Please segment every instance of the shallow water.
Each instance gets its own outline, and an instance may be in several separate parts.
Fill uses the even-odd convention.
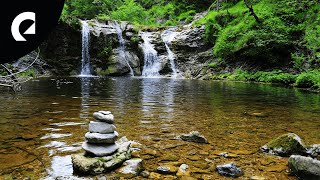
[[[145,160],[146,170],[153,171],[161,164],[178,164],[185,163],[189,165],[192,177],[200,179],[224,179],[214,170],[214,166],[233,161],[245,171],[243,179],[253,176],[261,176],[271,179],[296,179],[288,175],[287,168],[287,158],[281,158],[260,153],[258,148],[279,135],[289,132],[294,132],[303,138],[307,144],[313,144],[320,143],[320,95],[297,90],[263,84],[255,84],[231,82],[215,82],[191,80],[125,78],[61,78],[51,79],[44,78],[23,84],[23,92],[14,94],[6,89],[0,89],[0,179],[21,178],[28,177],[36,179],[42,178],[53,179],[59,176],[69,176],[73,174],[70,154],[82,152],[81,147],[92,113],[101,110],[111,110],[115,116],[117,129],[121,136],[126,136],[131,140],[141,143],[149,153],[141,153],[141,157]],[[199,144],[183,142],[173,139],[178,135],[191,132],[198,131],[206,137],[211,144]],[[231,152],[231,158],[225,158],[216,156],[222,152]],[[253,116],[249,114],[263,114],[263,116]],[[170,176],[166,178],[175,179]]]

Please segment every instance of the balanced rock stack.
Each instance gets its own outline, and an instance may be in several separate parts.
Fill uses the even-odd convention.
[[[116,128],[114,124],[114,117],[110,111],[100,111],[94,113],[93,116],[94,117],[96,121],[94,121],[90,122],[89,127],[89,132],[85,134],[86,143],[85,141],[82,146],[82,147],[86,152],[89,155],[96,156],[94,157],[99,157],[108,156],[113,154],[117,151],[119,147],[118,146],[115,142],[118,138],[118,134],[115,130]]]

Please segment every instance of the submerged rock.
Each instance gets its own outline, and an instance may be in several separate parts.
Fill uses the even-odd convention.
[[[298,155],[291,155],[288,161],[288,165],[291,172],[293,174],[297,176],[302,179],[315,180],[319,180],[320,178],[320,161],[311,158]]]
[[[93,144],[87,143],[89,142],[85,142],[82,144],[82,148],[87,152],[99,157],[107,156],[112,154],[116,152],[118,150],[118,146],[115,144],[108,144],[104,146]]]
[[[294,154],[302,154],[306,153],[306,148],[301,138],[297,135],[293,133],[287,133],[289,134],[285,134],[271,141],[265,145],[261,147],[261,151],[270,154],[282,156],[288,156]]]
[[[179,140],[180,139],[184,141],[192,142],[201,143],[206,143],[206,144],[208,143],[207,139],[203,136],[197,131],[193,131],[193,132],[188,133],[190,134],[186,134],[179,136]]]
[[[86,133],[85,137],[88,143],[99,144],[112,144],[116,141],[118,137],[118,133],[116,131],[113,133],[106,134],[94,133],[89,133],[91,132]]]
[[[139,175],[140,171],[141,173],[144,168],[143,165],[143,160],[141,159],[132,159],[128,160],[123,163],[124,167],[120,168],[119,173],[126,178],[132,178]]]
[[[221,165],[216,167],[217,169],[219,174],[227,177],[239,177],[243,175],[243,171],[237,166],[233,163],[231,163],[229,164]]]
[[[188,171],[189,167],[187,164],[182,164],[179,168],[177,174],[176,175],[180,177],[181,176],[190,176],[190,171]]]
[[[167,166],[160,166],[157,168],[157,172],[161,174],[167,175],[169,174],[173,175],[171,174],[176,174],[178,170],[178,168],[174,166],[170,165],[165,165]]]
[[[72,159],[73,167],[75,171],[76,172],[87,175],[92,174],[90,175],[95,175],[107,172],[121,166],[122,163],[131,158],[131,153],[132,151],[130,147],[130,141],[126,140],[128,139],[124,137],[120,139],[116,142],[116,143],[119,148],[113,155],[102,157],[94,157],[86,156],[84,153],[80,154],[72,155]]]

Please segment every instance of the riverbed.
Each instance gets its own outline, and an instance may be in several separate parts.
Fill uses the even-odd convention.
[[[145,168],[150,172],[155,171],[159,165],[170,163],[174,165],[184,163],[189,165],[192,177],[199,179],[228,179],[219,175],[215,170],[216,165],[233,162],[244,170],[244,176],[239,179],[247,179],[253,176],[258,176],[270,179],[297,179],[288,175],[287,159],[264,154],[259,151],[260,147],[269,141],[285,133],[292,132],[297,134],[308,144],[318,144],[320,137],[320,98],[319,94],[265,84],[259,84],[235,82],[221,82],[157,78],[76,78],[67,77],[63,78],[41,78],[24,83],[22,92],[14,93],[4,88],[0,89],[1,94],[0,99],[0,179],[10,179],[14,177],[21,179],[28,177],[32,179],[54,179],[58,177],[74,177],[71,161],[71,154],[82,152],[81,147],[86,132],[93,113],[100,110],[108,110],[113,112],[118,133],[141,144],[146,152],[140,156],[145,162]],[[176,136],[197,130],[208,139],[209,144],[199,144],[175,140]],[[219,157],[222,152],[229,152],[229,157]],[[166,177],[174,179],[175,175]]]

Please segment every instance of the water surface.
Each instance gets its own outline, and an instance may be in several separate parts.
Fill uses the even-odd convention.
[[[59,176],[69,176],[73,174],[70,154],[82,152],[80,147],[89,122],[92,118],[92,113],[101,110],[111,110],[115,116],[117,129],[121,136],[125,136],[142,144],[144,148],[156,153],[147,153],[140,155],[145,161],[146,170],[153,171],[161,164],[170,163],[185,163],[189,165],[192,177],[207,179],[225,179],[216,173],[214,166],[232,161],[244,169],[245,175],[241,178],[247,178],[255,175],[266,177],[270,179],[296,179],[287,174],[287,158],[269,156],[259,152],[259,147],[281,134],[289,132],[294,132],[303,138],[307,144],[320,143],[320,95],[297,90],[263,84],[255,84],[231,82],[217,82],[190,80],[122,78],[43,78],[23,84],[23,92],[15,94],[6,89],[0,89],[1,94],[0,99],[0,179],[14,177],[20,178],[29,177],[36,179],[41,178],[53,179]],[[179,141],[174,139],[178,135],[192,131],[198,131],[206,137],[210,143],[204,145]],[[217,156],[222,152],[230,152],[231,158],[225,158]],[[249,114],[263,114],[256,116]]]

